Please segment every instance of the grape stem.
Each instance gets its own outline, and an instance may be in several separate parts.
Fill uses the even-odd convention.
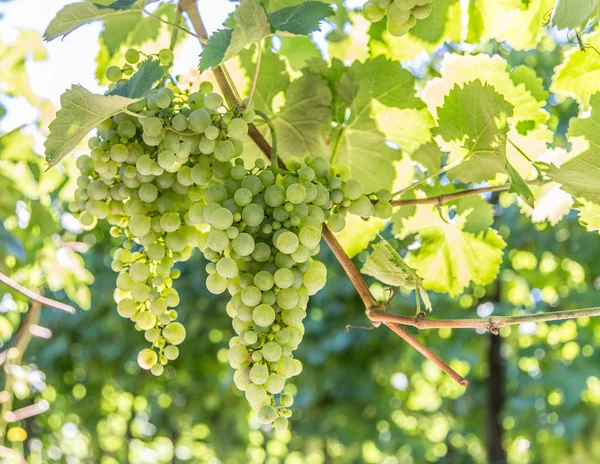
[[[323,223],[323,236],[362,299],[367,311],[382,309],[378,302],[370,291],[369,287],[356,267],[327,226]],[[440,367],[453,378],[458,381],[466,382],[438,357],[418,341],[397,326],[393,326],[401,331],[393,330],[422,354]],[[206,39],[207,33],[200,15],[196,0],[180,0],[179,7],[189,18],[197,34]],[[224,64],[213,69],[214,75],[227,103],[232,106],[240,103],[235,94],[234,87],[227,77]],[[285,169],[285,164],[281,158],[273,154],[273,149],[254,124],[249,124],[249,130],[248,134],[269,160],[275,160],[279,167]],[[400,335],[400,331],[407,336]],[[380,325],[372,322],[374,326]]]
[[[246,105],[247,109],[251,107],[253,97],[256,86],[260,68],[262,53],[262,43],[260,40],[257,44],[257,58],[255,70],[251,87]]]
[[[269,117],[263,112],[259,110],[255,110],[255,113],[263,119],[269,128],[271,132],[272,141],[270,159],[271,157],[271,169],[276,176],[279,171],[279,167],[277,161],[279,158],[277,153],[278,145],[277,132],[275,127],[273,123]]]
[[[468,319],[426,319],[424,312],[415,317],[392,314],[377,310],[369,311],[367,315],[371,321],[379,323],[411,326],[420,329],[462,328],[471,329],[483,329],[497,336],[501,327],[532,322],[544,322],[600,316],[600,307],[593,307],[591,308],[541,313],[511,316],[493,316],[484,318]]]
[[[75,313],[75,308],[69,305],[47,298],[24,287],[19,284],[2,273],[0,273],[0,282],[1,282],[30,299],[37,302],[47,306],[55,308],[72,314]]]
[[[408,192],[413,190],[417,187],[425,183],[429,180],[437,177],[442,174],[447,172],[452,169],[458,166],[466,161],[471,158],[466,157],[454,161],[443,167],[437,171],[433,173],[428,175],[422,179],[409,185],[403,189],[393,193],[393,197],[399,197]]]

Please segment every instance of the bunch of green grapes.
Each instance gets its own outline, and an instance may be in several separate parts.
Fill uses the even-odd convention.
[[[325,286],[327,273],[326,266],[315,258],[319,252],[323,225],[326,221],[337,231],[344,229],[346,213],[367,217],[376,214],[386,218],[392,214],[389,198],[378,201],[365,195],[359,182],[347,179],[350,171],[345,167],[333,168],[324,157],[306,158],[305,163],[291,161],[283,171],[266,168],[263,160],[257,160],[252,170],[248,170],[241,159],[237,159],[225,184],[212,184],[206,192],[205,203],[195,211],[210,225],[210,230],[201,239],[200,246],[207,261],[207,289],[214,294],[229,292],[231,299],[227,306],[236,334],[230,341],[229,360],[235,371],[234,381],[257,413],[258,421],[284,430],[287,426],[294,397],[284,390],[286,380],[302,372],[302,364],[293,355],[304,335],[304,323],[309,297]]]
[[[92,229],[100,219],[109,222],[111,235],[122,240],[113,255],[112,268],[118,274],[115,295],[118,314],[135,322],[136,329],[143,332],[151,346],[138,354],[138,365],[160,376],[167,361],[177,358],[186,330],[177,320],[178,292],[173,286],[180,273],[173,265],[190,258],[194,248],[200,248],[208,261],[206,287],[216,295],[228,291],[231,297],[226,309],[237,335],[230,341],[229,360],[235,371],[234,381],[256,411],[259,422],[286,429],[293,398],[285,389],[285,380],[301,373],[302,363],[293,356],[304,335],[303,325],[309,298],[325,285],[327,270],[317,258],[325,222],[334,233],[344,229],[347,215],[388,218],[392,215],[391,196],[386,189],[367,196],[359,182],[350,178],[350,170],[345,166],[332,166],[323,156],[289,160],[285,169],[269,166],[260,158],[248,170],[240,158],[249,125],[257,114],[245,103],[228,109],[209,83],[204,81],[196,93],[163,86],[150,92],[145,98],[128,106],[128,110],[102,122],[89,142],[90,153],[76,160],[81,173],[71,209],[85,229]],[[111,81],[118,83],[123,80],[126,68],[106,71]],[[139,61],[139,52],[130,50],[125,57],[130,65]],[[162,53],[161,61],[172,62],[172,55]]]
[[[387,16],[387,30],[394,36],[399,37],[404,35],[415,25],[417,20],[426,18],[431,14],[432,8],[432,0],[368,0],[363,7],[363,12],[366,19],[371,22],[378,22]]]
[[[233,159],[241,154],[243,147],[241,140],[247,133],[248,123],[255,117],[252,110],[227,110],[219,94],[212,92],[212,83],[203,82],[198,92],[180,92],[175,88],[161,87],[127,109],[134,114],[121,113],[103,122],[97,129],[97,135],[89,140],[90,154],[79,157],[77,163],[81,173],[74,201],[70,206],[84,228],[92,229],[100,218],[112,225],[111,236],[122,239],[122,245],[114,251],[112,269],[119,273],[115,295],[119,314],[134,321],[138,330],[143,331],[152,348],[142,350],[137,358],[140,366],[160,376],[164,364],[178,356],[178,346],[185,338],[185,327],[177,321],[176,308],[180,298],[172,283],[179,275],[179,271],[173,268],[176,262],[188,260],[198,241],[200,222],[193,206],[203,200],[207,188],[214,182],[223,183],[229,176]]]

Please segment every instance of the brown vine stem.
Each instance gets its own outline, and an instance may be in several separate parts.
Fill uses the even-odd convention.
[[[354,264],[345,252],[331,231],[324,224],[323,229],[323,236],[359,294],[365,305],[367,311],[382,309]],[[412,346],[460,383],[466,386],[466,380],[461,377],[438,357],[413,337],[392,323],[389,327]],[[197,34],[206,39],[207,34],[199,12],[196,0],[180,0],[179,7],[189,18]],[[213,70],[219,86],[225,98],[229,105],[235,105],[240,103],[228,79],[223,64]],[[271,158],[272,148],[254,124],[250,124],[248,134],[269,160]],[[277,164],[284,169],[286,164],[277,156]],[[380,325],[375,322],[375,326]]]
[[[385,323],[386,326],[431,361],[435,364],[453,379],[462,386],[468,386],[468,381],[461,376],[435,354],[400,326],[392,323]]]
[[[22,294],[28,298],[41,304],[61,310],[72,314],[75,313],[75,308],[71,306],[42,296],[22,286],[8,277],[2,273],[0,273],[0,281],[8,286],[14,290]]]
[[[529,322],[539,322],[554,321],[587,317],[595,317],[600,316],[600,307],[595,307],[591,308],[532,314],[512,316],[494,316],[485,318],[469,319],[444,319],[435,320],[391,314],[380,311],[371,311],[366,314],[372,321],[387,324],[396,324],[412,326],[421,329],[457,328],[480,329],[484,329],[494,334],[498,334],[498,329],[505,326],[514,325]]]

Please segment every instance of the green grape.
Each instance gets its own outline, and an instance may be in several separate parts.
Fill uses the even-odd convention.
[[[209,93],[205,95],[204,101],[205,107],[210,110],[216,110],[221,107],[223,103],[223,99],[222,98],[219,94],[215,93]]]
[[[156,325],[157,320],[155,315],[148,311],[144,311],[139,313],[136,319],[136,324],[140,329],[144,330],[148,330],[152,328]]]
[[[211,222],[212,226],[219,230],[225,230],[232,226],[233,220],[233,215],[229,209],[225,208],[219,208],[213,212],[211,216]]]
[[[282,354],[282,349],[278,343],[274,342],[268,342],[263,346],[262,350],[262,354],[264,359],[269,362],[277,362],[281,358]]]
[[[116,66],[110,66],[106,71],[106,76],[108,80],[112,82],[116,82],[120,80],[122,77],[122,72],[120,68]]]
[[[314,262],[311,268],[303,274],[303,284],[309,292],[309,295],[312,295],[316,293],[325,286],[327,272],[326,268],[322,263],[318,262]]]
[[[156,98],[156,104],[159,108],[164,109],[170,106],[171,102],[171,98],[167,95],[159,93]]]
[[[433,4],[429,3],[424,5],[416,6],[411,10],[412,15],[418,20],[424,19],[428,17],[431,13],[432,9],[432,5]]]
[[[285,379],[277,373],[270,374],[265,386],[268,392],[272,394],[277,394],[281,392],[284,388],[285,384]],[[264,348],[263,351],[264,353]]]
[[[392,216],[393,210],[391,203],[387,202],[379,201],[375,204],[374,208],[374,212],[375,216],[376,216],[383,219],[388,219]]]
[[[312,249],[319,245],[321,238],[321,234],[320,230],[313,226],[305,226],[300,229],[298,236],[301,244],[308,248],[308,249]]]
[[[205,94],[212,92],[213,88],[213,84],[212,83],[208,81],[205,81],[200,84],[200,91],[204,93]]]
[[[135,136],[136,134],[136,127],[134,123],[128,120],[120,122],[117,130],[120,137],[131,138]],[[111,151],[111,156],[112,154],[112,149]]]
[[[289,186],[286,190],[286,196],[287,200],[294,204],[299,204],[305,201],[307,192],[305,188],[300,184],[296,183]]]
[[[206,128],[205,133],[205,137],[211,141],[215,141],[214,144],[214,148],[216,148],[216,140],[219,136],[219,130],[216,126],[212,125],[211,125]]]
[[[298,294],[294,289],[290,288],[285,288],[280,291],[277,295],[277,304],[283,309],[290,309],[296,306],[299,300]]]
[[[190,129],[195,132],[200,134],[205,132],[205,131],[211,124],[211,119],[210,115],[207,111],[203,109],[192,111],[188,117],[189,125]]]
[[[169,172],[174,172],[177,165],[177,161],[174,153],[166,150],[159,152],[157,160],[160,167]]]
[[[135,262],[130,266],[129,273],[130,278],[135,282],[144,282],[148,279],[150,274],[150,270],[148,266],[144,263],[140,262]]]
[[[288,419],[285,417],[278,417],[278,418],[274,420],[273,425],[277,431],[283,431],[287,429],[288,427]]]
[[[217,262],[216,267],[217,272],[221,277],[229,279],[237,277],[239,271],[237,266],[234,260],[227,257],[223,257]]]
[[[248,350],[244,346],[240,345],[234,345],[229,348],[228,355],[229,362],[232,368],[236,368],[240,367],[243,363],[248,355]]]
[[[387,28],[391,35],[395,36],[396,37],[400,37],[406,34],[410,28],[407,24],[398,24],[393,22],[388,19],[387,26]]]
[[[143,369],[150,370],[158,361],[158,356],[156,352],[147,348],[140,351],[138,355],[137,361],[139,366]]]
[[[253,196],[251,191],[246,188],[241,188],[236,191],[234,195],[235,203],[240,206],[244,206],[249,205],[252,201]]]
[[[178,213],[174,212],[169,212],[162,215],[160,219],[160,225],[163,231],[168,232],[173,232],[177,230],[181,225],[181,221]]]
[[[241,181],[241,186],[248,189],[253,195],[257,195],[261,192],[263,188],[262,181],[257,176],[253,175],[248,175]]]
[[[257,418],[260,423],[265,424],[269,424],[273,422],[277,419],[278,415],[276,409],[270,405],[266,405],[261,407],[257,414]]]
[[[275,318],[275,312],[273,308],[269,305],[265,304],[259,304],[253,311],[252,315],[254,323],[261,327],[268,327],[274,322]]]
[[[248,123],[244,119],[240,118],[234,118],[228,125],[227,129],[229,136],[235,139],[242,139],[248,132]]]
[[[288,408],[292,406],[294,401],[293,396],[288,393],[285,393],[280,396],[280,404],[285,407]]]
[[[227,286],[227,280],[217,274],[212,274],[207,277],[206,282],[206,286],[209,292],[213,294],[221,294],[226,290]]]
[[[279,288],[284,289],[292,286],[294,280],[294,276],[293,272],[289,269],[283,268],[284,269],[279,269],[275,272],[274,277],[274,282]]]
[[[140,57],[140,54],[138,50],[134,49],[129,49],[125,54],[125,58],[127,62],[131,64],[135,64],[139,61]]]
[[[282,253],[289,254],[293,253],[298,248],[299,242],[298,236],[292,232],[288,231],[283,231],[277,238],[274,244]]]
[[[117,305],[117,311],[120,316],[126,318],[130,318],[137,310],[137,305],[134,300],[129,298],[125,298],[120,301]]]
[[[257,243],[252,253],[252,257],[255,261],[260,262],[266,262],[271,255],[271,248],[267,244],[263,243]],[[239,255],[242,256],[244,255]]]
[[[158,55],[160,63],[164,66],[169,66],[173,61],[174,57],[173,52],[169,49],[162,49],[159,53]]]
[[[155,316],[159,316],[166,312],[167,310],[167,306],[166,299],[164,298],[158,298],[152,302],[150,306],[150,310]]]
[[[200,152],[204,154],[209,154],[213,153],[215,148],[216,144],[215,140],[212,140],[206,137],[202,137],[202,138],[199,145]]]
[[[155,201],[158,196],[158,189],[152,184],[145,184],[141,186],[138,191],[138,194],[141,200],[148,203]]]
[[[243,208],[242,214],[242,218],[247,225],[251,227],[257,226],[261,224],[264,218],[264,211],[262,207],[257,204],[251,204]]]
[[[164,348],[163,354],[167,360],[176,360],[179,355],[179,351],[178,347],[171,345]]]
[[[150,230],[151,226],[151,218],[139,215],[135,215],[130,218],[129,223],[129,230],[133,236],[138,237],[142,237],[148,234]]]
[[[363,195],[357,199],[353,201],[350,207],[350,212],[353,214],[364,217],[367,217],[371,215],[374,208],[372,202],[365,196]]]
[[[142,120],[142,124],[144,132],[153,137],[159,137],[162,133],[163,127],[163,123],[161,119],[154,117],[150,117],[150,118]]]
[[[327,223],[327,224],[329,228],[332,232],[341,232],[345,227],[345,218],[342,214],[338,213],[334,213],[328,218]]]
[[[376,3],[372,1],[368,1],[363,8],[363,13],[366,19],[370,22],[377,22],[381,20],[385,17],[386,11],[385,9],[379,7]]]
[[[185,338],[186,334],[185,328],[182,324],[177,322],[174,322],[167,325],[162,331],[162,335],[170,344],[174,345],[178,345],[182,343]]]
[[[235,155],[235,150],[234,146],[232,142],[227,140],[226,140],[216,142],[215,147],[214,153],[217,160],[225,162],[230,161]]]
[[[262,385],[266,383],[268,379],[269,375],[268,369],[265,365],[259,364],[254,364],[250,370],[249,375],[250,379],[254,384],[258,385]]]
[[[263,402],[267,397],[267,392],[265,388],[259,385],[254,384],[250,384],[246,391],[246,398],[251,404],[255,404]]]
[[[254,251],[255,245],[254,239],[250,234],[244,233],[240,233],[232,242],[232,247],[235,252],[240,256],[246,256],[250,255]]]
[[[262,270],[257,273],[254,278],[254,285],[260,290],[264,292],[268,291],[273,287],[274,283],[274,276],[270,272]]]

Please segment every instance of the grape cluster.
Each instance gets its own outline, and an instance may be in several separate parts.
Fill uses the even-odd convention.
[[[363,13],[366,19],[371,22],[378,22],[387,16],[387,29],[393,36],[400,37],[406,34],[415,25],[417,20],[426,18],[431,14],[432,8],[432,0],[368,0],[363,7]]]
[[[92,229],[100,218],[111,224],[111,236],[123,238],[122,244],[113,254],[112,269],[119,273],[115,295],[119,314],[134,321],[138,330],[142,330],[153,349],[143,349],[137,358],[140,366],[160,375],[166,362],[178,357],[178,346],[185,338],[185,327],[176,321],[179,296],[172,283],[181,272],[172,268],[176,262],[188,260],[197,244],[200,231],[196,226],[201,223],[196,213],[197,205],[202,202],[209,182],[223,182],[228,178],[231,167],[230,160],[242,153],[243,145],[240,139],[247,133],[247,121],[254,118],[252,110],[231,112],[222,111],[222,96],[212,92],[211,83],[202,83],[200,92],[175,94],[172,89],[165,87],[151,93],[145,99],[131,105],[129,111],[138,112],[139,116],[121,113],[103,122],[97,129],[97,135],[89,140],[90,154],[79,157],[77,163],[81,173],[71,208],[84,228]]]
[[[167,362],[176,358],[187,331],[177,320],[178,292],[172,285],[181,273],[174,264],[189,259],[194,248],[199,248],[207,260],[207,289],[216,295],[228,291],[231,297],[226,309],[236,334],[230,341],[229,360],[235,371],[234,381],[256,411],[259,422],[286,429],[293,397],[284,390],[286,380],[301,373],[302,365],[292,354],[303,338],[308,299],[326,284],[327,269],[316,257],[320,249],[322,229],[325,223],[336,233],[344,229],[346,215],[391,217],[391,194],[385,190],[366,196],[360,183],[351,178],[347,166],[333,166],[322,156],[288,160],[285,170],[258,158],[249,170],[241,159],[243,140],[257,114],[246,102],[228,109],[209,83],[205,81],[195,93],[162,86],[98,126],[97,135],[89,140],[90,154],[78,157],[77,164],[81,172],[71,209],[84,228],[90,230],[102,219],[111,225],[110,234],[122,242],[113,255],[112,268],[118,274],[115,295],[118,314],[135,322],[136,330],[143,331],[150,346],[138,354],[138,365],[160,376]],[[130,65],[140,57],[131,51],[126,52]]]

